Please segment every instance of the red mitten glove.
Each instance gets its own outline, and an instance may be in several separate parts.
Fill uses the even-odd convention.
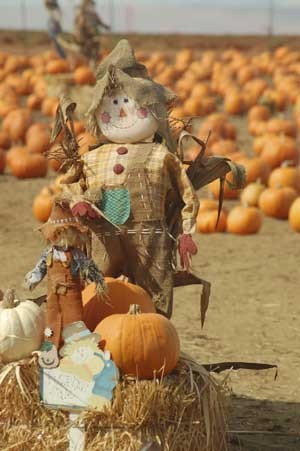
[[[92,219],[95,219],[100,217],[99,213],[98,215],[97,213],[88,202],[81,201],[81,202],[76,203],[72,208],[72,214],[75,216],[86,216]]]
[[[189,271],[190,267],[191,256],[196,254],[197,252],[197,247],[193,240],[191,235],[189,234],[184,234],[180,236],[178,246],[179,253],[181,262],[181,266],[182,266],[184,270]]]

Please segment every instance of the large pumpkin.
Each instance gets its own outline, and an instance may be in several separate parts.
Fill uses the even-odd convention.
[[[33,302],[28,300],[20,302],[15,301],[12,290],[8,290],[4,297],[4,300],[0,302],[0,357],[4,363],[22,359],[31,355],[32,352],[40,348],[43,336],[44,324],[44,315],[43,311],[38,305]]]
[[[160,314],[154,313],[142,313],[138,305],[131,305],[128,314],[121,314],[109,316],[100,323],[95,330],[101,337],[100,347],[111,352],[112,358],[122,373],[128,375],[142,379],[151,379],[156,376],[160,377],[169,374],[176,366],[179,358],[180,346],[179,338],[175,328],[169,320]]]
[[[216,209],[214,210],[200,211],[197,217],[196,226],[197,232],[202,233],[206,233],[225,232],[226,228],[227,216],[224,211],[221,210],[219,220],[217,225],[218,214],[218,210]]]
[[[266,188],[266,186],[259,181],[261,180],[257,180],[256,182],[249,183],[242,191],[240,196],[241,202],[244,205],[252,206],[257,207],[258,205],[259,198],[261,194]]]
[[[293,188],[298,192],[300,192],[300,171],[298,167],[289,166],[283,164],[281,167],[274,169],[270,175],[268,182],[268,186],[272,188],[279,186],[289,186]]]
[[[82,292],[83,310],[83,318],[85,323],[90,330],[94,330],[97,325],[105,318],[113,314],[127,313],[131,304],[137,304],[140,306],[143,313],[155,313],[156,311],[150,296],[144,289],[139,286],[119,279],[115,279],[107,276],[105,279],[108,289],[108,298],[106,299],[96,294],[96,287],[94,283],[87,286]]]
[[[47,173],[48,164],[47,160],[43,155],[36,153],[37,154],[26,152],[19,151],[15,153],[11,159],[10,157],[9,163],[11,171],[16,178],[25,178],[44,177]]]
[[[253,234],[257,233],[260,229],[262,225],[263,220],[263,216],[259,209],[255,207],[237,205],[230,211],[227,220],[227,231],[230,233],[244,235],[249,234]]]
[[[289,187],[279,187],[277,188],[268,188],[262,192],[259,198],[259,206],[263,213],[269,216],[274,217],[280,219],[287,219],[288,217],[289,210],[292,204],[297,197],[297,193],[293,188]]]
[[[292,229],[297,232],[300,232],[300,197],[299,197],[295,199],[290,208],[289,213],[288,220],[289,218],[289,223]]]
[[[48,188],[45,187],[34,199],[32,207],[34,217],[39,221],[42,222],[46,222],[48,219],[52,210],[54,195],[53,191]]]
[[[0,148],[0,174],[4,172],[6,164],[6,155],[3,149]]]

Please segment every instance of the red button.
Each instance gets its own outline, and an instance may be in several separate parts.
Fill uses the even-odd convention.
[[[121,147],[117,148],[117,153],[120,155],[124,155],[128,153],[128,149],[125,147]]]
[[[115,164],[117,165],[114,165],[113,170],[115,173],[116,174],[121,174],[124,170],[125,169],[123,165],[119,164]]]

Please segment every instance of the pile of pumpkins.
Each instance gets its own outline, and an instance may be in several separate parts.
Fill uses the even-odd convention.
[[[150,297],[141,287],[120,279],[106,278],[109,299],[109,303],[97,294],[95,284],[88,285],[82,292],[83,308],[83,320],[89,329],[98,333],[101,338],[99,345],[104,350],[109,350],[114,361],[123,374],[142,379],[149,379],[169,374],[178,364],[180,349],[180,341],[174,325],[165,317],[157,313]],[[0,344],[0,358],[3,363],[18,361],[31,356],[33,352],[38,351],[42,342],[45,322],[44,309],[31,300],[17,301],[12,290],[8,289],[0,303],[0,325],[1,329]],[[133,329],[136,334],[131,334]]]
[[[150,53],[136,51],[138,60],[144,63],[153,78],[176,92],[180,99],[169,117],[173,125],[181,117],[198,116],[202,118],[197,134],[203,141],[211,131],[207,151],[213,155],[223,155],[245,166],[247,174],[247,186],[259,180],[270,189],[276,189],[272,183],[273,171],[280,168],[285,161],[294,166],[293,170],[298,172],[299,153],[296,139],[300,122],[300,97],[298,90],[300,79],[300,53],[287,47],[280,47],[273,51],[211,50],[198,52],[187,49],[180,50],[174,55],[158,51]],[[38,55],[28,56],[16,56],[0,52],[0,117],[2,121],[0,129],[0,174],[7,166],[17,178],[40,177],[46,176],[49,164],[54,171],[59,169],[59,162],[45,159],[45,152],[50,148],[50,130],[59,99],[47,96],[47,77],[67,77],[68,82],[79,86],[96,83],[94,73],[81,60],[71,62],[58,59],[51,50]],[[239,223],[242,217],[248,225],[242,228],[240,233],[254,233],[260,229],[262,217],[252,206],[269,215],[282,218],[287,216],[287,212],[277,212],[275,207],[269,208],[271,201],[267,191],[258,205],[252,205],[242,199],[243,205],[235,213]],[[251,153],[242,151],[238,143],[239,128],[231,121],[232,116],[243,116],[253,139]],[[82,153],[88,151],[88,146],[95,143],[95,139],[85,131],[84,122],[78,121],[75,126]],[[283,196],[286,209],[290,210],[291,200],[296,201],[288,187],[299,193],[297,186],[283,184],[275,186],[281,193],[271,191],[271,198]],[[47,189],[35,204],[34,209],[37,219],[43,221],[48,217],[46,213],[40,213],[40,204],[48,205],[49,212],[52,189]],[[217,230],[235,231],[235,227],[227,224],[231,214],[224,211]],[[225,199],[238,199],[240,193],[225,185]],[[291,227],[298,231],[298,214],[295,205],[291,211]],[[219,185],[217,181],[208,186],[214,198],[218,196]],[[194,159],[198,153],[198,148],[190,148],[190,158]],[[204,214],[203,221],[207,219],[208,214]],[[60,137],[54,145],[59,145]]]
[[[49,165],[52,170],[58,170],[60,164],[54,160],[48,161],[45,154],[50,147],[51,128],[58,104],[58,98],[47,95],[47,77],[63,74],[69,74],[68,82],[80,86],[84,84],[95,84],[95,76],[92,70],[85,64],[79,61],[71,63],[65,60],[61,60],[51,51],[47,51],[38,55],[28,56],[11,55],[5,52],[0,52],[0,117],[1,121],[0,132],[0,174],[8,168],[14,176],[21,179],[39,177],[46,177]],[[82,153],[87,152],[88,145],[95,144],[95,138],[85,131],[85,126],[83,122],[78,121],[75,126]],[[55,144],[60,143],[60,136]]]

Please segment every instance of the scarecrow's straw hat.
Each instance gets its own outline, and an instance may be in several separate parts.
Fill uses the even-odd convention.
[[[52,209],[50,216],[47,222],[39,228],[39,229],[47,240],[54,240],[58,231],[72,227],[77,228],[80,232],[84,233],[88,232],[88,228],[80,223],[79,219],[72,214],[69,204],[65,201],[55,200]]]

